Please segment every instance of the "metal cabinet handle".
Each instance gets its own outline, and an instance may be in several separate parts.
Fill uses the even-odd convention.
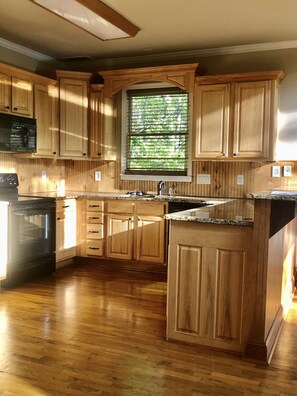
[[[69,205],[66,205],[62,206],[62,208],[67,208],[71,206]]]
[[[91,250],[101,250],[99,248],[91,247],[88,248]]]
[[[16,108],[15,106],[14,110],[18,110],[17,106]]]

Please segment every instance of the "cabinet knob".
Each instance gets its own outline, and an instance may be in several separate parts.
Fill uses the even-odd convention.
[[[86,153],[83,153],[83,156],[86,156]]]
[[[10,106],[7,106],[4,108],[9,109],[10,109]]]
[[[17,110],[19,108],[15,107],[14,110]]]
[[[236,156],[238,155],[235,153],[233,153],[234,158]]]
[[[58,221],[62,218],[58,217],[57,220]]]
[[[54,151],[53,153],[55,156],[56,152],[56,151]]]
[[[98,156],[101,156],[101,153],[97,153]]]

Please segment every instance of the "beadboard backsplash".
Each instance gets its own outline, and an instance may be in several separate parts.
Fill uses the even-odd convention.
[[[120,161],[82,161],[39,159],[26,159],[10,154],[0,154],[0,172],[16,172],[19,177],[19,193],[71,190],[70,191],[126,192],[133,190],[139,190],[147,192],[156,193],[157,182],[135,181],[124,181],[120,179]],[[264,163],[242,162],[222,162],[201,161],[192,163],[193,182],[189,183],[175,182],[167,182],[164,194],[168,193],[169,186],[175,195],[181,195],[210,197],[244,197],[250,193],[264,190],[281,188],[288,189],[297,189],[297,162]],[[271,177],[271,165],[292,165],[292,176],[275,178]],[[211,180],[211,185],[201,185],[196,183],[198,174],[210,174]],[[94,177],[95,171],[101,171],[101,181],[95,182]],[[242,175],[244,179],[244,185],[237,185],[237,175]],[[43,172],[46,176],[42,177]]]

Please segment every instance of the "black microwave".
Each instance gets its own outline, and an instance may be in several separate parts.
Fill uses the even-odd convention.
[[[15,152],[32,153],[36,152],[36,119],[29,118],[2,113],[0,113],[0,151],[5,152]]]

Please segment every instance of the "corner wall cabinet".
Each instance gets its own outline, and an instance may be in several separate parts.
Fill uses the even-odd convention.
[[[193,146],[193,159],[240,160],[273,160],[275,155],[275,145],[277,130],[278,86],[284,76],[281,71],[257,73],[249,73],[229,75],[196,77],[194,101],[194,123]]]
[[[63,71],[58,70],[57,75],[59,79],[59,98],[60,120],[59,137],[60,135],[60,157],[64,158],[86,158],[88,154],[88,107],[89,103],[88,99],[89,91],[89,81],[91,74],[87,73]]]

